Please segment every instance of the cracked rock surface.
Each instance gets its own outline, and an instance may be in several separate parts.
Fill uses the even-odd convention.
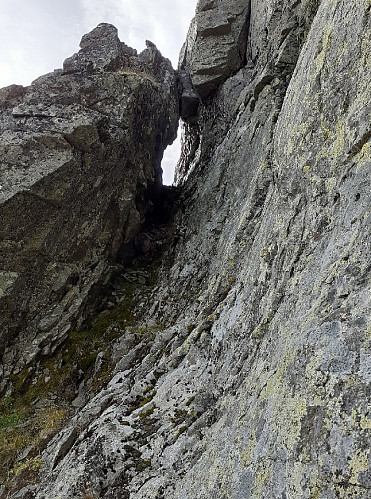
[[[156,280],[144,286],[136,285],[132,322],[119,330],[111,351],[112,370],[104,387],[84,403],[40,453],[41,463],[33,482],[20,483],[14,498],[87,497],[142,499],[270,498],[277,499],[369,499],[371,486],[370,457],[371,308],[370,271],[370,174],[371,28],[369,0],[256,0],[228,3],[235,19],[228,27],[222,11],[227,3],[201,0],[186,43],[201,59],[204,41],[211,36],[219,51],[235,22],[240,26],[249,19],[241,46],[238,37],[228,41],[246,52],[232,72],[224,75],[198,108],[188,99],[189,114],[184,113],[183,155],[177,174],[179,198],[175,200]],[[198,97],[192,65],[183,65],[184,51],[181,56],[180,82]],[[12,275],[6,275],[3,286],[11,287]],[[209,50],[211,76],[215,67]]]
[[[3,358],[1,378],[6,380],[11,372],[20,370],[40,354],[49,355],[66,337],[70,329],[81,322],[86,307],[99,291],[98,287],[108,279],[118,251],[130,246],[142,223],[161,182],[161,162],[163,150],[175,139],[178,119],[178,101],[176,77],[169,61],[163,57],[151,42],[140,55],[119,41],[115,26],[102,24],[81,39],[81,51],[65,61],[63,68],[36,80],[29,87],[11,86],[0,90],[0,186],[0,323],[1,351]]]
[[[182,117],[186,118],[196,113],[199,99],[205,100],[214,93],[217,88],[230,76],[238,71],[245,63],[250,10],[250,0],[221,0],[217,1],[199,1],[196,10],[196,14],[190,26],[188,36],[180,54],[179,69],[182,82],[181,113]]]

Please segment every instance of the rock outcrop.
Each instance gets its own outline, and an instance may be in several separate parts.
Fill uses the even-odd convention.
[[[195,17],[191,24],[186,42],[183,47],[180,55],[179,68],[182,83],[181,114],[183,118],[193,116],[197,113],[199,99],[205,100],[230,76],[238,71],[245,64],[248,28],[250,11],[250,0],[207,0],[198,2]]]
[[[30,87],[10,86],[0,91],[1,162],[0,213],[0,335],[3,358],[0,388],[4,388],[11,372],[18,372],[41,354],[49,355],[85,317],[85,308],[100,295],[99,288],[108,280],[117,261],[117,255],[129,257],[133,242],[161,185],[161,160],[164,149],[176,136],[178,116],[178,99],[176,77],[171,65],[150,42],[141,54],[121,43],[114,26],[102,24],[81,39],[81,51],[65,61],[63,69],[39,78]]]
[[[245,55],[203,96],[197,111],[190,98],[185,125],[185,148],[177,179],[180,196],[173,208],[175,217],[169,230],[157,281],[143,289],[138,284],[130,322],[123,327],[116,316],[109,328],[118,330],[111,352],[112,371],[105,385],[67,421],[64,428],[40,450],[39,460],[31,453],[21,461],[34,480],[18,481],[18,497],[44,499],[51,497],[156,498],[193,499],[214,497],[240,499],[369,498],[371,486],[370,458],[370,383],[371,379],[370,290],[370,148],[371,12],[369,0],[284,0],[252,0],[228,4],[242,7],[232,22],[239,26],[250,19],[243,41],[237,36],[227,42],[235,45],[235,54],[246,46]],[[194,61],[200,56],[208,29],[195,30],[199,13],[207,12],[213,43],[223,50],[227,27],[219,15],[224,2],[200,1],[186,46],[193,46]],[[191,65],[183,65],[184,52],[181,56],[180,83],[191,92],[199,92]],[[51,399],[55,389],[49,384],[45,398]],[[214,76],[214,61],[203,74]]]

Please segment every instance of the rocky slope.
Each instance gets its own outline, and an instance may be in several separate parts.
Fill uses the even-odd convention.
[[[12,372],[18,372],[40,355],[49,355],[65,340],[71,328],[82,323],[86,310],[101,293],[99,289],[109,278],[118,255],[123,258],[131,255],[133,242],[161,184],[161,161],[163,151],[176,135],[178,115],[178,97],[175,73],[169,63],[151,43],[140,55],[119,41],[116,28],[103,23],[81,40],[81,51],[65,61],[63,69],[39,78],[29,87],[11,86],[2,90],[0,95],[1,121],[1,169],[0,212],[1,216],[0,267],[0,334],[4,371],[1,375],[0,392],[4,389]]]
[[[370,457],[370,380],[371,376],[370,333],[370,122],[370,0],[285,0],[200,2],[180,62],[181,111],[185,121],[184,154],[180,163],[177,180],[180,197],[175,203],[157,280],[136,285],[130,304],[130,321],[122,324],[116,314],[107,330],[118,330],[110,350],[111,370],[104,386],[89,401],[75,402],[80,409],[54,438],[40,449],[40,455],[24,453],[22,471],[13,480],[13,489],[4,488],[4,497],[30,497],[179,498],[369,498],[371,486]],[[153,270],[158,262],[141,263]],[[99,374],[99,356],[94,368]],[[227,54],[234,54],[230,65]]]

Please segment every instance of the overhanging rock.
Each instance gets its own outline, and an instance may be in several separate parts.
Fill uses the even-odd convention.
[[[248,26],[250,11],[250,2],[245,0],[234,0],[210,1],[200,0],[197,6],[196,15],[191,24],[186,42],[181,52],[179,66],[180,75],[183,85],[181,108],[182,117],[194,116],[197,105],[198,97],[205,100],[230,76],[239,70],[244,64],[246,57],[246,49]]]

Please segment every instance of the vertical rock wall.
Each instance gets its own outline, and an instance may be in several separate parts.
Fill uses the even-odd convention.
[[[202,334],[193,345],[197,352],[208,352],[211,392],[216,401],[216,420],[200,444],[201,456],[175,488],[174,497],[284,497],[297,498],[368,497],[370,484],[370,358],[369,351],[370,331],[370,173],[370,3],[364,2],[323,1],[319,2],[252,2],[248,47],[250,64],[220,87],[215,98],[201,109],[196,119],[186,123],[188,148],[193,154],[183,166],[178,179],[187,178],[185,189],[192,195],[185,223],[191,227],[177,262],[181,276],[190,260],[188,285],[197,289],[198,300],[207,305],[209,327],[206,343],[202,348]]]

